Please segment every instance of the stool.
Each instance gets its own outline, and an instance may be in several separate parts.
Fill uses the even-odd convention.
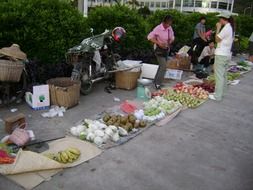
[[[11,134],[16,127],[25,128],[26,126],[26,122],[25,115],[21,113],[13,116],[8,117],[4,119],[5,123],[5,131],[9,134]]]

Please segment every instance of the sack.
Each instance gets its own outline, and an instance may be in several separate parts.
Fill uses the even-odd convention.
[[[169,50],[167,49],[160,48],[158,45],[155,49],[155,55],[159,56],[166,57],[169,55]]]
[[[10,134],[9,140],[16,144],[16,145],[21,146],[25,145],[30,139],[28,132],[24,129],[18,128],[16,128],[11,135]]]
[[[208,77],[208,73],[202,69],[198,69],[194,71],[195,74],[198,79],[203,79]]]

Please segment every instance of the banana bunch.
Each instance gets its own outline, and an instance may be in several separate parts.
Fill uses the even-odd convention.
[[[46,156],[51,159],[52,159],[58,162],[66,164],[67,163],[71,163],[77,160],[79,157],[81,153],[79,149],[75,148],[69,148],[63,151],[61,151],[56,154],[51,153],[44,155]]]

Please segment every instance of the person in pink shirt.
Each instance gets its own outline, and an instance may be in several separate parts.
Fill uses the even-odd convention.
[[[165,16],[162,22],[162,23],[157,26],[149,33],[147,37],[149,41],[151,41],[154,45],[154,49],[157,60],[159,64],[159,67],[154,81],[156,89],[160,89],[161,85],[163,81],[166,70],[166,64],[169,56],[171,45],[174,41],[175,39],[174,32],[171,25],[173,20],[171,16],[167,15],[168,16]]]

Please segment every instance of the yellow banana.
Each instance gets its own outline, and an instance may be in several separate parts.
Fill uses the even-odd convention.
[[[69,148],[68,151],[76,155],[80,155],[81,154],[80,150],[79,150],[76,148]]]
[[[75,155],[69,151],[67,150],[64,152],[68,155],[69,159],[74,159],[75,157]]]
[[[59,162],[62,162],[61,157],[60,151],[56,156],[56,160]]]
[[[64,151],[61,152],[62,158],[63,156],[65,160],[68,160],[68,156],[66,152]]]
[[[74,155],[74,160],[78,159],[79,155]]]
[[[62,151],[60,154],[61,159],[63,163],[67,163],[67,161],[64,156]]]
[[[68,162],[71,163],[75,160],[72,159],[68,159]]]

